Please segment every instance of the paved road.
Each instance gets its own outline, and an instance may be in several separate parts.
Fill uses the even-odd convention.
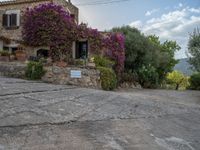
[[[200,92],[190,91],[181,92],[160,90],[139,90],[111,92],[107,92],[99,90],[81,88],[70,86],[54,85],[17,79],[13,79],[0,77],[0,150],[100,150],[104,149],[109,150],[200,150]]]

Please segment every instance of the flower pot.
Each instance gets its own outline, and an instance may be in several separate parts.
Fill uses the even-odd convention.
[[[96,67],[95,63],[92,63],[90,62],[86,65],[91,68],[95,68]]]
[[[26,61],[27,57],[26,58],[26,53],[23,51],[16,51],[16,57],[18,61]]]
[[[68,64],[67,63],[63,61],[60,61],[56,63],[56,66],[60,67],[64,67],[62,68],[67,67]]]
[[[15,59],[15,55],[10,55],[10,61],[14,61]]]
[[[0,56],[0,61],[9,62],[9,56]]]

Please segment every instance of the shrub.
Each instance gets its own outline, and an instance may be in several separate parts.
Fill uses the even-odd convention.
[[[81,59],[77,60],[74,60],[74,64],[77,66],[84,66],[85,64],[85,60]]]
[[[112,90],[116,88],[117,84],[117,78],[115,72],[110,68],[102,67],[98,67],[98,68],[100,71],[101,85],[104,90]]]
[[[0,51],[0,56],[9,56],[11,54],[9,52],[5,51]]]
[[[28,79],[33,80],[41,79],[41,78],[44,74],[45,72],[43,66],[41,62],[34,62],[32,61],[28,63],[27,67],[26,72],[25,74]]]
[[[120,82],[123,82],[121,83],[126,82],[134,83],[136,78],[135,74],[130,71],[129,72],[125,72],[122,74]]]
[[[105,57],[99,56],[94,56],[94,62],[97,67],[101,67],[112,68],[113,65],[115,64],[114,61],[112,61],[109,59]]]
[[[191,76],[189,80],[190,84],[190,87],[188,88],[195,90],[200,90],[200,73],[196,73],[192,75]]]
[[[189,84],[188,79],[189,78],[182,73],[178,71],[174,71],[170,73],[168,73],[167,78],[167,82],[173,86],[175,86],[175,89],[178,90],[180,89],[178,88],[186,89]]]
[[[159,76],[156,69],[153,66],[149,65],[147,66],[143,66],[137,70],[136,75],[138,79],[138,81],[142,87],[147,88],[153,88],[157,87],[159,78]]]

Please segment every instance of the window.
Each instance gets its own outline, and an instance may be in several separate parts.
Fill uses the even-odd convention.
[[[3,46],[3,50],[5,51],[9,51],[9,47]]]
[[[74,19],[75,19],[75,15],[74,14],[70,14],[70,17]]]
[[[3,26],[6,27],[16,27],[17,25],[17,14],[3,14]]]
[[[16,52],[18,48],[16,47],[12,47],[11,50],[11,51],[14,55],[15,53]]]
[[[77,43],[76,41],[76,51],[75,55],[76,57],[74,58],[79,59],[86,59],[88,56],[88,42],[86,41],[82,42],[78,41]]]
[[[49,54],[49,50],[44,49],[41,49],[37,50],[37,57],[42,58],[48,58]]]
[[[3,27],[9,28],[18,27],[20,23],[20,10],[7,10],[3,16],[2,21],[3,19],[2,23]]]

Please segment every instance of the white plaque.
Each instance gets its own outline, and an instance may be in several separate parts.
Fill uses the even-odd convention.
[[[81,71],[79,70],[71,70],[70,73],[71,78],[81,78]]]

